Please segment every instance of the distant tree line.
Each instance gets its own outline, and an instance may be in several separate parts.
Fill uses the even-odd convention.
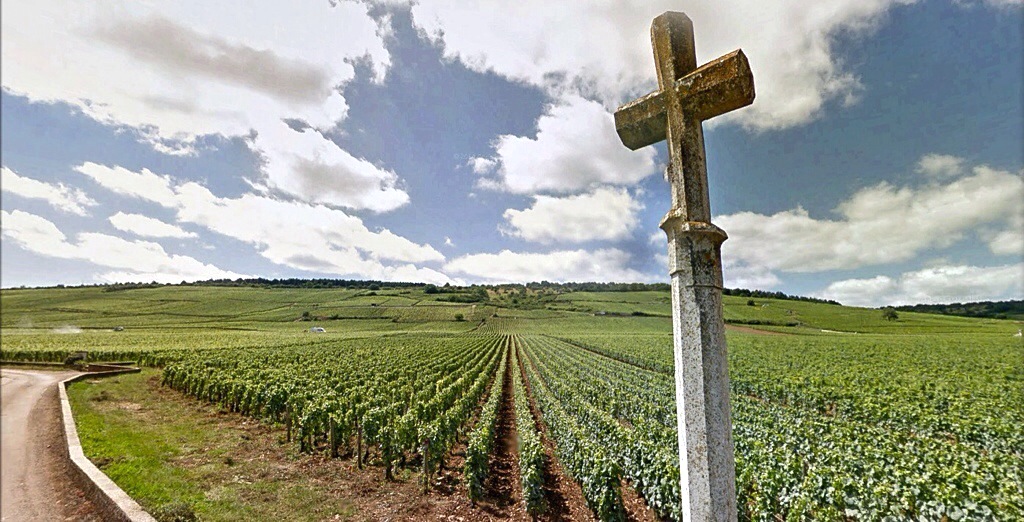
[[[324,289],[335,288],[377,290],[384,288],[396,288],[423,287],[424,283],[389,282],[366,280],[322,279],[302,279],[298,278],[278,279],[256,278],[241,278],[237,279],[215,279],[193,282],[182,282],[178,284],[144,283],[117,283],[102,285],[81,285],[85,286],[103,286],[105,291],[111,292],[116,291],[167,286],[233,287],[288,288],[307,288]]]
[[[239,278],[235,279],[213,279],[188,283],[184,281],[176,285],[153,282],[121,283],[82,286],[102,286],[105,291],[117,291],[168,286],[295,288],[329,289],[334,288],[376,290],[403,288],[422,288],[426,294],[447,294],[436,297],[442,301],[463,303],[484,302],[489,300],[488,290],[500,293],[515,293],[524,294],[528,291],[555,294],[578,292],[632,292],[643,291],[666,292],[672,288],[669,283],[639,283],[557,282],[542,281],[523,284],[515,283],[484,285],[455,286],[448,284],[441,286],[435,284],[368,280],[320,278],[316,279],[292,278],[275,279],[267,278]],[[724,295],[753,298],[803,301],[839,305],[837,301],[811,297],[788,295],[783,292],[727,288],[722,290]],[[970,305],[917,305],[915,306],[971,306]],[[1018,304],[1017,313],[1021,313],[1019,302],[1010,301]],[[65,285],[56,285],[61,289]]]
[[[555,283],[547,281],[540,281],[517,286],[524,286],[528,289],[533,290],[551,290],[562,293],[577,292],[625,292],[648,291],[668,291],[672,287],[666,283],[609,283],[587,282],[575,282]]]
[[[256,278],[216,279],[190,283],[181,282],[181,286],[243,286],[273,288],[306,288],[327,289],[331,288],[362,289],[374,291],[387,288],[425,287],[424,283],[393,282],[370,280],[355,280],[322,278],[314,279],[294,278],[278,279]]]
[[[904,311],[982,318],[1006,319],[1011,318],[1024,318],[1024,300],[1011,300],[1007,301],[985,301],[966,303],[905,305],[896,307],[897,310]]]
[[[759,290],[737,289],[730,289],[726,288],[722,290],[724,295],[753,298],[789,300],[811,302],[836,305],[840,305],[840,303],[834,300],[823,299],[811,297],[790,295],[778,291],[772,292]]]

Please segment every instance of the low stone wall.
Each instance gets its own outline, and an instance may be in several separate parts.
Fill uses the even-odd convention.
[[[0,360],[0,366],[15,366],[30,367],[60,369],[64,369],[68,368],[62,363],[50,362],[22,361],[14,361]]]
[[[87,363],[84,369],[78,368],[85,372],[94,373],[98,373],[113,372],[117,373],[134,372],[141,371],[137,368],[128,368],[136,365],[136,361],[112,362],[107,362]],[[23,361],[18,361],[0,360],[0,366],[16,366],[68,370],[74,370],[76,367],[57,362]]]
[[[102,371],[90,371],[60,382],[58,388],[61,404],[62,418],[65,432],[67,456],[71,462],[75,481],[97,508],[104,520],[124,522],[156,522],[154,518],[148,513],[90,461],[85,456],[78,435],[67,393],[67,387],[70,383],[84,379],[140,372],[140,368],[127,368],[109,365]]]

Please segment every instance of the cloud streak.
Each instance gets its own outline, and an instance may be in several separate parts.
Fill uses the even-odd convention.
[[[84,191],[61,184],[52,184],[21,176],[8,167],[1,167],[0,172],[0,186],[4,195],[15,195],[25,198],[43,200],[51,206],[61,211],[80,216],[88,216],[87,208],[96,206],[97,202],[88,196]]]
[[[138,236],[157,238],[194,238],[198,236],[195,233],[186,231],[179,227],[154,218],[139,214],[131,214],[119,212],[114,215],[109,217],[108,220],[116,229],[134,234]]]
[[[76,169],[109,190],[126,196],[144,199],[175,211],[176,221],[202,227],[218,234],[250,244],[266,259],[276,264],[307,271],[373,279],[451,282],[451,278],[436,270],[416,265],[444,261],[445,257],[430,245],[416,243],[385,229],[370,231],[358,217],[328,206],[297,201],[284,201],[257,194],[246,194],[236,198],[218,197],[204,186],[196,182],[179,183],[168,177],[145,170],[135,172],[121,167],[86,163]]]
[[[43,256],[84,261],[116,270],[99,275],[99,280],[106,282],[144,282],[153,281],[169,283],[220,278],[233,278],[246,277],[241,274],[221,269],[213,265],[203,263],[191,257],[167,253],[159,244],[147,241],[131,241],[105,234],[95,233],[79,233],[74,241],[70,241],[52,222],[36,215],[18,210],[11,212],[1,211],[2,236],[26,250]]]

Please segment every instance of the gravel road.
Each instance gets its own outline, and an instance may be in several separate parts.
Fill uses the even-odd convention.
[[[0,518],[3,522],[34,521],[99,520],[91,503],[84,499],[82,492],[70,482],[70,464],[62,453],[63,433],[57,387],[57,383],[75,373],[13,369],[3,368],[0,372],[0,457]]]

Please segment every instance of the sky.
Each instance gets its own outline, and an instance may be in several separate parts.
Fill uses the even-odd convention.
[[[3,287],[260,277],[341,278],[462,284],[542,281],[668,282],[666,237],[657,226],[670,204],[664,143],[630,152],[617,137],[612,116],[617,107],[657,87],[649,33],[651,19],[667,10],[685,11],[694,23],[698,64],[742,47],[749,59],[758,95],[752,106],[704,122],[713,222],[730,235],[722,250],[726,286],[822,297],[862,306],[1024,298],[1024,6],[1022,0],[784,0],[521,2],[474,1],[132,2],[47,0],[0,3],[0,159],[0,283]]]

